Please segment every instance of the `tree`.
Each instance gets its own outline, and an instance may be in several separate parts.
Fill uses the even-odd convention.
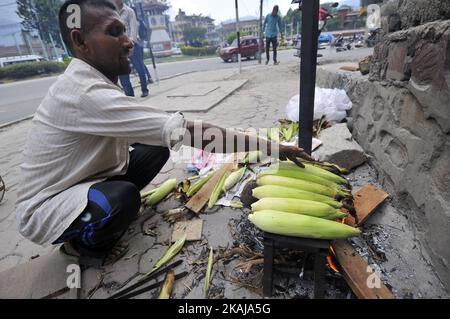
[[[193,27],[188,26],[183,29],[183,36],[185,43],[189,43],[188,42],[192,44],[197,43],[201,43],[202,40],[205,39],[207,31],[206,28],[194,27]]]
[[[301,22],[302,20],[301,13],[302,12],[297,9],[293,10],[292,9],[291,7],[286,14],[282,19],[283,21],[283,25],[287,25],[291,24],[295,34],[297,31],[297,30],[301,31]]]
[[[17,0],[17,9],[16,13],[23,19],[21,23],[24,29],[28,31],[33,30],[37,30],[45,42],[50,43],[50,33],[55,43],[61,43],[59,34],[60,34],[58,19],[58,12],[61,5],[61,0]]]
[[[228,44],[232,44],[232,43],[237,37],[237,33],[235,32],[231,33],[230,33],[227,38],[227,42]],[[240,32],[240,37],[242,37],[248,35],[248,32]]]

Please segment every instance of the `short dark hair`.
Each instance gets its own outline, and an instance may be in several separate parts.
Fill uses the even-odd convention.
[[[73,54],[73,49],[70,36],[71,29],[67,24],[67,20],[71,13],[67,11],[68,6],[73,5],[78,5],[81,9],[81,20],[84,21],[83,16],[83,9],[87,7],[102,8],[107,8],[112,10],[117,11],[116,7],[111,1],[107,0],[67,0],[61,7],[58,14],[60,31],[64,42],[68,50]],[[87,34],[92,28],[94,24],[90,23],[83,23],[81,26],[81,30]]]

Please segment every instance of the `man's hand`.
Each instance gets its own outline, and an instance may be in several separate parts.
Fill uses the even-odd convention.
[[[309,161],[315,161],[311,156],[306,153],[303,149],[295,146],[291,146],[279,145],[279,159],[282,160],[289,160],[293,162],[300,167],[304,167],[303,163],[298,159],[300,158]]]

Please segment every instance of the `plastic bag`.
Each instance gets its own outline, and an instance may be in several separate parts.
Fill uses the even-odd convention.
[[[347,115],[346,111],[352,108],[352,103],[344,90],[340,89],[328,89],[315,87],[315,94],[314,120],[320,119],[324,115],[325,115],[326,120],[334,122],[341,122]],[[289,101],[286,108],[287,118],[292,121],[299,121],[299,95],[295,95]]]

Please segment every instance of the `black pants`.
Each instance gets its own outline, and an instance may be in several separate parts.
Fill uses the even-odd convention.
[[[273,51],[273,58],[274,62],[277,62],[277,47],[278,43],[277,41],[277,37],[269,37],[271,38],[266,38],[266,58],[268,62],[270,60],[270,56],[269,52],[270,48],[270,44],[272,43]]]
[[[125,175],[112,177],[105,181],[92,185],[88,193],[88,203],[85,209],[54,244],[70,241],[81,254],[102,253],[109,251],[123,235],[139,211],[141,205],[140,192],[160,171],[168,159],[170,154],[169,150],[164,147],[134,144],[130,157],[129,167]]]

